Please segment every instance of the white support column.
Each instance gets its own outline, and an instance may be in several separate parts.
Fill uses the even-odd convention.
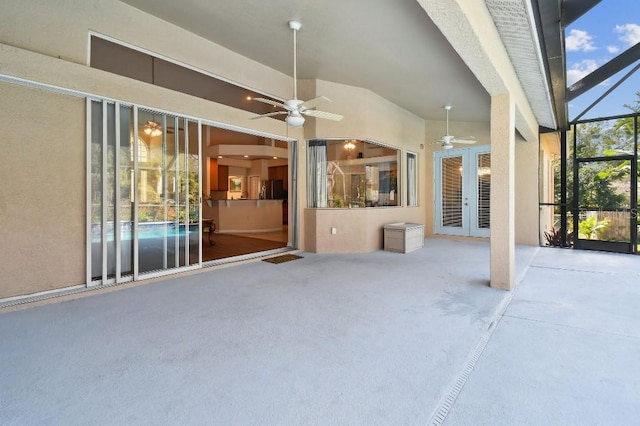
[[[515,285],[515,169],[515,106],[510,94],[492,95],[491,102],[491,190],[490,201],[491,205],[490,220],[491,235],[490,244],[490,281],[491,287],[506,290],[512,290]]]

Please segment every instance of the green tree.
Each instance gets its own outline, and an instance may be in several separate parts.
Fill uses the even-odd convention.
[[[614,209],[628,206],[628,197],[624,194],[618,193],[615,189],[615,184],[626,178],[628,162],[624,162],[611,166],[614,161],[579,162],[578,205],[582,207],[603,207],[609,209]],[[627,148],[626,128],[616,126],[617,122],[612,126],[607,122],[593,122],[577,124],[567,134],[567,141],[573,141],[573,132],[577,130],[576,141],[576,157],[583,158],[604,157],[618,155],[620,150]],[[573,153],[571,150],[567,163],[567,202],[570,207],[574,202],[574,177],[573,172],[574,166]],[[559,167],[556,167],[556,202],[560,203],[560,184]]]

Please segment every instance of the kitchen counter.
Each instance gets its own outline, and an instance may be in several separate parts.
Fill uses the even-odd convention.
[[[208,200],[203,206],[203,217],[214,218],[217,228],[216,232],[223,233],[264,232],[273,232],[282,230],[283,226],[282,214],[282,206],[283,200],[259,199],[230,199],[226,200]]]

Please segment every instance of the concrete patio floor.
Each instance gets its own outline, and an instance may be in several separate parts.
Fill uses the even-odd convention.
[[[0,311],[0,424],[171,424],[282,425],[387,424],[392,425],[637,424],[640,414],[640,256],[518,246],[516,250],[519,285],[513,293],[489,288],[489,246],[486,242],[428,239],[423,249],[405,255],[380,251],[368,254],[301,254],[305,258],[277,265],[259,261],[100,292],[90,292],[38,306]]]

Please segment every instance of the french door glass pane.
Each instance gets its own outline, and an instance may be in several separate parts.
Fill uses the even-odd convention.
[[[477,155],[477,207],[478,211],[477,218],[477,227],[481,229],[490,229],[490,200],[491,178],[491,172],[490,153],[483,153]]]
[[[462,196],[462,156],[455,156],[442,158],[441,178],[442,180],[442,213],[441,220],[442,226],[451,227],[463,227],[463,215],[462,211],[463,207]]]

